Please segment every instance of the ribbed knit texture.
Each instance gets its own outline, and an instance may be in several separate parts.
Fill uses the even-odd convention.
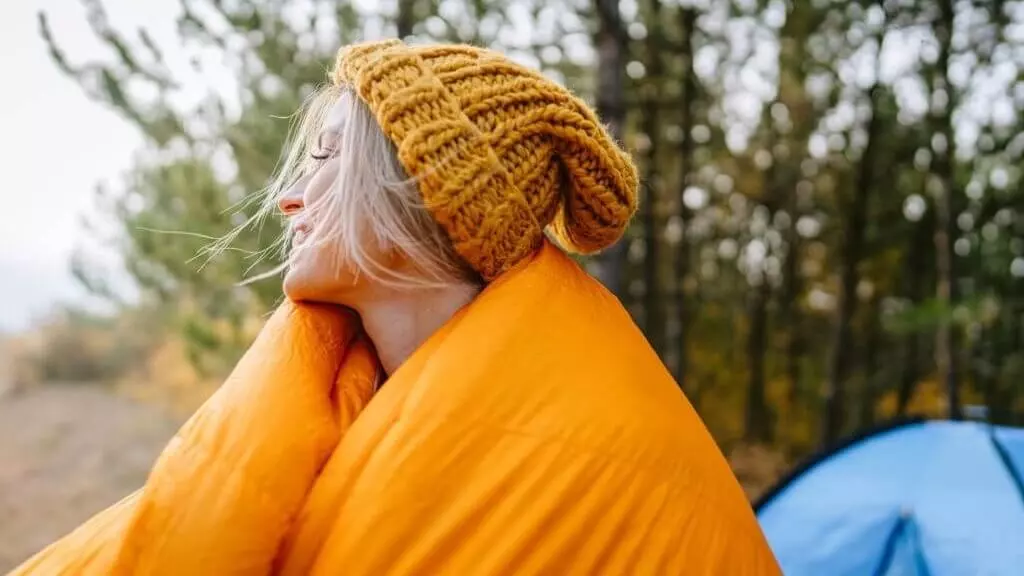
[[[385,134],[395,143],[401,164],[417,182],[426,207],[449,236],[457,252],[486,280],[491,280],[532,254],[540,245],[547,226],[566,250],[591,254],[611,245],[620,238],[637,207],[638,173],[629,156],[616,145],[587,104],[548,78],[494,51],[463,45],[409,46],[395,39],[350,45],[340,51],[333,75],[334,83],[351,87],[372,111]]]

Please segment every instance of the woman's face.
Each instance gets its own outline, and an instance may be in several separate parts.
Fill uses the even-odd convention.
[[[336,212],[327,208],[332,194],[344,193],[337,184],[346,151],[341,149],[347,116],[352,108],[349,94],[343,93],[328,112],[325,123],[310,154],[315,158],[316,167],[297,181],[278,201],[279,208],[289,219],[292,241],[289,251],[289,266],[284,279],[284,292],[292,300],[320,301],[354,306],[368,288],[351,265],[345,262],[340,247],[340,239],[325,233],[325,219]]]

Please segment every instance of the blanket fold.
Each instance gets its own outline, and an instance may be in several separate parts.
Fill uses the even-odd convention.
[[[221,389],[196,413],[164,451],[143,488],[26,562],[14,574],[695,574],[775,575],[780,573],[735,478],[695,412],[618,302],[557,248],[546,244],[537,256],[498,278],[417,350],[376,394],[377,361],[354,316],[328,307],[287,303],[277,311]]]

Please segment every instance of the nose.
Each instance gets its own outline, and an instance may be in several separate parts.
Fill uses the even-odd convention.
[[[278,206],[281,212],[286,216],[291,216],[302,210],[304,207],[303,194],[304,196],[303,183],[301,180],[289,188],[278,200]]]

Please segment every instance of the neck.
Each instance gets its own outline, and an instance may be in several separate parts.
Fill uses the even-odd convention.
[[[384,371],[390,376],[422,343],[479,293],[479,287],[467,284],[440,289],[422,290],[389,293],[386,298],[375,298],[372,302],[356,307],[367,335],[373,343]]]

